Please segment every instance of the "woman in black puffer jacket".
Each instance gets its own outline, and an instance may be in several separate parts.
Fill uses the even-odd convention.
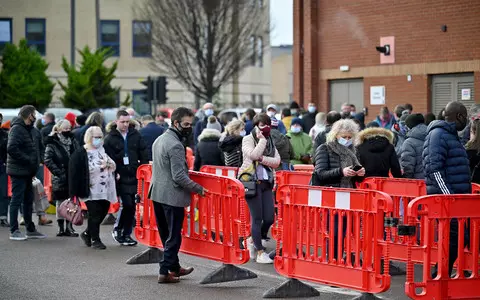
[[[234,167],[239,168],[242,164],[243,160],[242,157],[242,142],[243,138],[246,134],[245,128],[245,124],[240,120],[234,120],[227,125],[224,132],[220,138],[219,147],[222,152],[224,156],[225,166]]]
[[[224,160],[223,155],[218,146],[221,134],[222,126],[213,115],[208,118],[208,123],[206,127],[202,132],[198,138],[198,143],[196,147],[195,152],[194,171],[199,171],[201,167],[205,165],[224,166]]]
[[[68,169],[70,157],[79,147],[77,142],[71,132],[71,126],[69,121],[65,120],[61,120],[54,127],[51,134],[45,138],[46,147],[44,161],[45,165],[52,174],[52,190],[51,199],[56,202],[57,207],[65,200],[69,198]],[[65,236],[78,237],[78,234],[74,230],[71,223],[67,221],[65,225],[65,219],[57,214],[57,220],[59,228],[57,236]]]

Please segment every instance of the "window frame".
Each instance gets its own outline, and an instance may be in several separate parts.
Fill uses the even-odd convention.
[[[120,20],[100,20],[100,33],[99,31],[100,37],[100,43],[102,48],[106,48],[108,47],[112,49],[113,51],[113,46],[118,47],[118,53],[114,50],[112,55],[110,56],[115,57],[120,57],[121,50],[120,47],[120,37],[121,35]],[[107,25],[109,24],[113,24],[117,26],[118,30],[118,32],[116,42],[104,42],[103,39],[103,30],[102,32],[103,25]]]
[[[8,44],[13,42],[13,19],[11,18],[0,18],[0,21],[7,21],[9,23],[10,29],[10,41],[0,41],[0,47],[4,47]],[[0,57],[1,55],[1,50],[0,52]]]
[[[250,66],[254,67],[256,66],[257,56],[256,38],[255,34],[250,37],[250,46],[252,51],[250,60],[251,60]]]
[[[27,46],[31,47],[33,45],[43,45],[45,49],[44,53],[39,52],[37,46],[37,52],[42,56],[46,56],[46,34],[47,30],[46,25],[46,19],[44,18],[25,18],[25,38],[27,42]],[[42,23],[44,31],[43,32],[43,41],[31,41],[27,39],[28,33],[28,23],[30,22],[38,22]]]
[[[263,36],[257,36],[256,39],[255,47],[257,48],[255,52],[256,52],[258,65],[256,64],[258,67],[262,68],[264,64],[264,45]]]
[[[132,56],[135,57],[152,57],[152,23],[151,21],[133,20],[132,23]],[[150,25],[150,33],[149,31],[150,37],[150,41],[148,44],[138,43],[135,42],[135,32],[134,28],[136,23],[146,23]],[[149,54],[136,54],[135,50],[135,46],[146,46],[144,45],[148,45],[150,46],[150,50]]]

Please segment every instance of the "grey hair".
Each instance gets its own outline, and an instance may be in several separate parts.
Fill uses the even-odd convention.
[[[320,124],[324,125],[326,122],[327,114],[323,112],[318,112],[320,113],[317,113],[315,118],[316,122],[316,124]]]
[[[338,121],[334,123],[330,132],[328,133],[327,138],[327,143],[335,141],[338,134],[345,132],[351,134],[352,136],[352,140],[356,140],[355,139],[359,131],[359,127],[357,123],[354,121],[350,119],[344,119]]]
[[[56,134],[61,132],[61,130],[67,128],[71,128],[71,123],[67,120],[60,120],[60,121],[56,123],[54,127],[52,129],[52,133],[51,131],[50,136],[52,136]]]

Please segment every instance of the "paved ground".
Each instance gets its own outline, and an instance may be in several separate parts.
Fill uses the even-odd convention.
[[[98,251],[85,247],[80,238],[59,238],[55,236],[57,226],[45,226],[38,229],[49,236],[44,240],[12,241],[8,239],[9,232],[8,228],[0,228],[0,300],[15,300],[44,299],[48,300],[65,299],[139,299],[143,300],[158,299],[206,299],[211,300],[222,299],[261,299],[264,292],[285,280],[274,271],[273,265],[260,265],[252,262],[244,266],[259,275],[257,279],[222,284],[204,285],[198,284],[204,277],[220,265],[218,263],[181,254],[181,265],[195,267],[195,271],[178,284],[172,285],[157,285],[158,265],[126,265],[124,261],[146,248],[142,246],[132,247],[121,247],[115,244],[110,235],[111,226],[102,226],[101,230],[102,238],[107,247],[106,251]],[[353,291],[312,284],[321,294],[321,299],[352,299],[361,294]],[[379,296],[385,299],[408,299],[404,294],[404,276],[392,277],[392,285],[390,291]]]

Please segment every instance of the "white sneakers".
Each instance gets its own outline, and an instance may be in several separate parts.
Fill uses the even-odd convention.
[[[256,262],[262,264],[272,264],[274,262],[269,256],[266,252],[262,252],[261,254],[257,255]]]
[[[249,250],[250,258],[250,259],[254,259],[256,256],[256,262],[262,264],[271,264],[274,262],[265,251],[260,254],[257,254],[257,251],[253,243],[253,239],[251,237],[247,239],[247,249]],[[262,245],[265,247],[267,241],[266,240],[262,240]]]

